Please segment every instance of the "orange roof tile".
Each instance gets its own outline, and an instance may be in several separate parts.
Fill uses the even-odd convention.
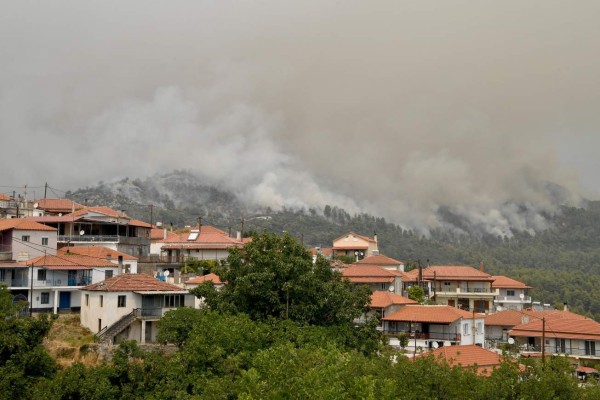
[[[153,227],[151,233],[151,240],[157,242],[167,239],[172,238],[177,235],[177,234],[173,232],[168,229],[164,228]],[[166,239],[165,237],[165,229],[166,231]]]
[[[82,288],[82,290],[92,291],[115,292],[138,291],[149,291],[164,292],[177,291],[181,292],[182,288],[159,280],[150,276],[142,274],[124,274],[109,278],[103,281]]]
[[[207,249],[223,249],[233,247],[241,247],[244,243],[243,241],[239,241],[235,238],[229,237],[227,233],[215,227],[207,225],[203,225],[200,229],[200,232],[194,240],[188,240],[190,233],[183,233],[170,235],[167,239],[161,240],[157,240],[158,243],[165,243],[162,247],[164,249],[194,249],[198,248]],[[196,230],[199,228],[196,227],[191,230]]]
[[[318,251],[316,247],[313,247],[308,250],[310,251],[312,255],[322,254],[324,256],[328,257],[332,255],[333,249],[328,247],[321,247]]]
[[[470,266],[430,266],[422,269],[422,274],[424,280],[433,280],[434,278],[439,281],[443,280],[448,281],[487,281],[492,282],[493,280],[492,276],[488,274]],[[414,269],[406,273],[407,277],[415,282],[418,277],[418,269]]]
[[[531,288],[531,287],[517,280],[512,279],[508,277],[500,275],[501,276],[491,276],[494,280],[492,284],[492,288],[506,288],[513,289],[511,288],[522,289],[527,289]]]
[[[11,219],[0,219],[0,231],[3,231],[13,229],[18,230],[41,231],[55,231],[58,229],[41,224],[32,220],[28,218],[13,218]]]
[[[381,254],[373,255],[366,257],[354,263],[357,264],[364,265],[389,266],[397,266],[404,263],[403,261],[399,261]]]
[[[580,339],[600,340],[600,323],[590,319],[583,318],[574,318],[567,316],[554,315],[550,314],[549,316],[545,316],[545,337]],[[509,332],[509,336],[541,337],[543,333],[543,321],[540,319],[530,319],[528,323],[514,326]]]
[[[431,323],[444,324],[449,324],[462,318],[471,318],[473,317],[472,313],[453,307],[445,305],[407,305],[407,306],[386,317],[382,320],[395,321]]]
[[[122,256],[124,260],[137,260],[137,258],[128,254],[124,253],[102,246],[77,246],[73,247],[63,247],[56,252],[60,255],[69,254],[76,254],[83,255],[99,259],[110,260],[118,260],[118,256]]]
[[[213,273],[209,273],[209,274],[202,276],[198,276],[194,278],[190,279],[185,282],[185,284],[199,284],[203,283],[207,281],[212,281],[215,285],[225,284],[221,281],[219,276]]]
[[[357,234],[351,231],[333,240],[333,242],[334,242],[349,236],[352,235],[363,240],[370,242],[376,242],[374,239],[366,236]]]
[[[391,277],[395,278],[404,276],[402,272],[389,270],[381,267],[370,265],[362,265],[352,264],[342,272],[343,276],[350,278],[351,277]]]
[[[492,370],[500,366],[503,360],[501,355],[492,351],[480,347],[475,345],[461,345],[459,346],[444,346],[421,355],[419,357],[427,356],[430,354],[437,360],[445,360],[451,366],[460,366],[464,368],[468,368],[476,365],[478,374],[487,376],[491,374]]]
[[[0,193],[0,201],[10,201],[13,199],[10,196],[3,194]]]
[[[417,302],[411,299],[396,294],[392,292],[386,291],[376,291],[372,293],[370,307],[375,308],[383,308],[393,305],[418,304]]]
[[[586,317],[568,311],[552,310],[541,311],[525,310],[521,311],[513,310],[505,310],[488,315],[485,319],[485,326],[500,326],[513,327],[537,319],[542,318],[551,319],[556,318],[579,319],[586,319]]]
[[[69,213],[73,211],[73,209],[76,210],[82,209],[84,206],[69,199],[63,198],[43,198],[34,201],[38,206],[37,208],[47,211],[52,212],[56,212]]]
[[[97,267],[115,267],[115,264],[112,263],[105,260],[78,254],[61,254],[59,255],[50,255],[40,256],[20,263],[21,265],[41,267],[46,268],[61,267],[65,268],[70,267],[82,267],[85,269],[89,269]]]

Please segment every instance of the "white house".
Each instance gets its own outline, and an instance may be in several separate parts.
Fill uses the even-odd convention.
[[[529,291],[531,287],[521,282],[505,276],[493,276],[492,289],[499,292],[494,300],[494,304],[497,311],[508,310],[523,310],[531,307],[532,303],[532,299],[529,295]]]
[[[227,258],[230,248],[238,247],[242,247],[245,242],[241,237],[233,238],[229,236],[226,232],[209,225],[203,225],[192,228],[190,232],[177,234],[169,234],[162,240],[159,239],[155,242],[161,247],[161,254],[171,257],[185,259],[189,258],[199,260],[223,260]]]
[[[57,242],[57,229],[47,226],[25,218],[13,218],[11,219],[0,219],[0,261],[25,261],[31,258],[47,254],[51,255],[56,254]]]
[[[24,262],[18,263],[20,268],[18,271],[25,279],[8,287],[14,295],[22,294],[30,303],[33,311],[37,312],[50,311],[57,313],[59,309],[77,311],[81,305],[79,290],[83,287],[95,282],[99,282],[118,273],[118,266],[108,261],[91,257],[73,254],[65,254],[61,255],[51,255],[41,256]]]
[[[406,332],[412,338],[419,341],[421,347],[432,347],[433,342],[446,345],[466,345],[470,344],[483,345],[485,336],[484,315],[469,312],[447,305],[407,305],[394,313],[383,318],[384,323],[383,328],[385,332],[392,334]]]
[[[167,311],[186,306],[193,307],[195,296],[177,286],[159,280],[143,274],[125,274],[110,278],[83,288],[81,292],[81,324],[95,333],[98,340],[113,343],[119,340],[135,340],[142,343],[155,341],[158,330],[157,322]]]

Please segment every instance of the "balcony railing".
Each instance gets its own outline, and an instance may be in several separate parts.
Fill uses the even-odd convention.
[[[52,287],[79,286],[86,286],[91,284],[91,277],[79,277],[75,279],[63,279],[45,280],[39,281],[34,279],[33,284],[33,288],[48,288]],[[4,283],[10,287],[17,287],[26,288],[31,287],[32,283],[29,279],[25,278],[18,278],[14,279],[6,279],[0,280],[0,283]]]
[[[600,357],[600,349],[586,349],[582,347],[571,347],[567,346],[563,347],[559,346],[554,346],[546,345],[544,350],[546,354],[553,354],[566,355],[586,357]],[[540,345],[533,345],[526,344],[519,346],[519,351],[526,353],[530,352],[541,353],[542,349]]]
[[[520,297],[516,296],[499,296],[493,301],[496,303],[521,303],[528,304],[532,302],[532,298],[529,296],[525,296],[522,300]]]
[[[500,295],[498,289],[478,288],[442,288],[436,291],[437,295],[475,295],[496,296]]]
[[[58,235],[58,242],[66,243],[71,242],[106,242],[126,244],[135,245],[150,245],[150,239],[146,237],[125,236],[115,235]]]
[[[183,263],[190,257],[186,255],[175,255],[171,256],[155,255],[150,255],[148,256],[140,256],[138,259],[138,263]]]

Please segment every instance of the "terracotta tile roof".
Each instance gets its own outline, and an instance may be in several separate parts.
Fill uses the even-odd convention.
[[[349,277],[348,280],[353,283],[366,283],[364,284],[373,283],[391,283],[395,280],[394,279],[393,277]]]
[[[594,368],[590,367],[583,366],[579,366],[576,368],[576,372],[580,373],[591,374],[589,373],[596,374],[598,373],[598,370]]]
[[[10,201],[13,199],[10,196],[3,194],[0,193],[0,201]]]
[[[140,220],[134,219],[130,219],[127,225],[140,227],[147,228],[152,228],[152,225],[146,222]]]
[[[328,257],[332,255],[333,251],[333,249],[329,247],[321,247],[319,252],[316,247],[313,247],[308,250],[310,251],[312,255],[322,254],[323,256]]]
[[[517,280],[512,279],[508,277],[500,275],[501,276],[491,276],[494,280],[492,284],[492,288],[506,288],[513,289],[511,288],[520,289],[527,289],[531,288],[531,287]]]
[[[57,267],[65,269],[69,267],[83,267],[81,269],[89,269],[99,267],[115,267],[115,264],[112,263],[105,260],[78,254],[61,254],[59,255],[49,255],[41,256],[19,263],[22,265],[31,266],[32,264],[37,267],[42,267],[50,269],[61,269]]]
[[[142,274],[122,274],[82,288],[82,290],[92,291],[115,292],[140,291],[154,291],[158,292],[165,291],[182,291],[182,288],[159,280],[150,276]]]
[[[335,239],[334,240],[333,242],[343,239],[351,235],[352,235],[363,240],[370,242],[376,242],[374,239],[363,235],[356,234],[356,233],[351,231]]]
[[[232,247],[241,247],[245,243],[234,238],[229,237],[227,233],[215,227],[207,225],[203,225],[200,229],[200,232],[194,240],[188,240],[190,233],[183,233],[170,235],[167,239],[156,241],[159,243],[164,243],[161,249],[224,249]],[[198,230],[197,226],[191,229],[194,230]]]
[[[61,255],[70,254],[76,254],[83,255],[91,257],[98,259],[111,260],[118,260],[118,256],[122,256],[124,260],[137,260],[137,258],[128,254],[124,253],[102,246],[77,246],[73,247],[64,247],[58,250],[57,254]]]
[[[462,318],[464,319],[468,319],[473,317],[472,313],[453,307],[445,305],[407,305],[407,306],[386,317],[381,320],[395,321],[428,323],[449,324]],[[480,316],[476,316],[477,318],[481,318]]]
[[[372,293],[371,298],[370,307],[375,308],[385,308],[391,305],[396,305],[417,304],[417,302],[408,298],[398,295],[392,292],[386,291],[376,291]]]
[[[399,277],[403,277],[403,273],[399,271],[388,270],[384,268],[376,266],[370,265],[360,265],[352,264],[342,272],[343,276],[350,278],[353,277],[392,277],[394,278]]]
[[[580,339],[600,340],[600,323],[590,319],[584,318],[574,318],[567,316],[551,315],[545,317],[545,337]],[[527,323],[514,326],[509,332],[509,336],[526,337],[542,337],[543,321],[539,319],[534,319],[530,318],[529,322]]]
[[[470,266],[430,266],[423,269],[423,280],[433,280],[434,278],[439,281],[481,281],[492,282],[493,280],[492,276],[488,274]],[[418,277],[418,269],[414,269],[406,273],[408,279],[412,281],[416,281]]]
[[[69,213],[73,211],[73,209],[78,210],[84,208],[84,206],[69,199],[63,198],[43,198],[34,201],[38,204],[37,208],[48,212],[59,213]]]
[[[176,236],[177,234],[173,232],[166,228],[163,228],[153,227],[151,233],[151,240],[157,242],[163,241],[165,238],[165,229],[166,231],[166,239],[172,238]]]
[[[458,346],[444,346],[419,356],[421,357],[431,355],[437,360],[445,360],[451,366],[460,366],[464,368],[468,368],[477,365],[477,374],[488,376],[491,374],[492,370],[500,366],[503,360],[501,355],[492,351],[480,347],[475,345],[462,345]]]
[[[365,265],[388,266],[397,266],[404,263],[403,261],[399,261],[381,254],[377,255],[373,255],[366,257],[354,263],[356,264]]]
[[[209,274],[202,276],[198,276],[194,278],[190,279],[185,282],[185,284],[199,284],[203,283],[207,281],[211,281],[216,285],[225,284],[221,281],[219,276],[213,273],[209,273]]]
[[[553,310],[540,311],[526,310],[522,311],[510,310],[505,310],[488,315],[485,319],[485,326],[499,326],[512,327],[540,318],[545,317],[547,320],[555,318],[580,319],[585,319],[587,317],[567,311]]]
[[[124,212],[115,210],[109,207],[105,206],[94,206],[90,207],[83,207],[82,209],[76,210],[73,214],[76,216],[84,216],[89,213],[93,213],[102,214],[109,217],[118,218],[124,218],[131,219]]]
[[[0,219],[0,231],[3,231],[13,229],[18,230],[41,231],[55,231],[58,229],[41,224],[29,218],[13,218],[11,219]]]

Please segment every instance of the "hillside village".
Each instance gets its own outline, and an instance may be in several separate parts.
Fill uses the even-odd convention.
[[[179,230],[130,218],[124,211],[104,206],[83,205],[67,199],[43,199],[24,201],[0,195],[0,282],[10,290],[14,300],[28,304],[23,313],[79,314],[80,324],[93,334],[96,342],[108,347],[128,339],[142,344],[156,343],[160,320],[168,311],[185,307],[200,308],[205,306],[204,301],[189,292],[199,285],[210,281],[218,291],[229,283],[213,272],[191,272],[187,265],[193,261],[225,262],[231,248],[241,248],[252,240],[202,223]],[[545,359],[554,356],[566,356],[578,367],[582,377],[597,376],[598,371],[585,365],[600,358],[600,323],[569,311],[567,303],[560,311],[535,300],[534,288],[512,277],[487,274],[483,263],[477,266],[455,265],[430,265],[422,260],[398,260],[385,256],[385,248],[379,248],[378,237],[349,232],[331,240],[331,246],[307,248],[315,262],[321,257],[327,260],[332,268],[353,284],[369,286],[371,293],[369,311],[353,322],[362,325],[377,316],[378,329],[385,337],[388,344],[408,357],[417,358],[429,353],[442,356],[461,366],[487,366],[486,373],[500,365],[502,349],[511,348],[522,356]],[[409,263],[417,268],[406,270]]]

